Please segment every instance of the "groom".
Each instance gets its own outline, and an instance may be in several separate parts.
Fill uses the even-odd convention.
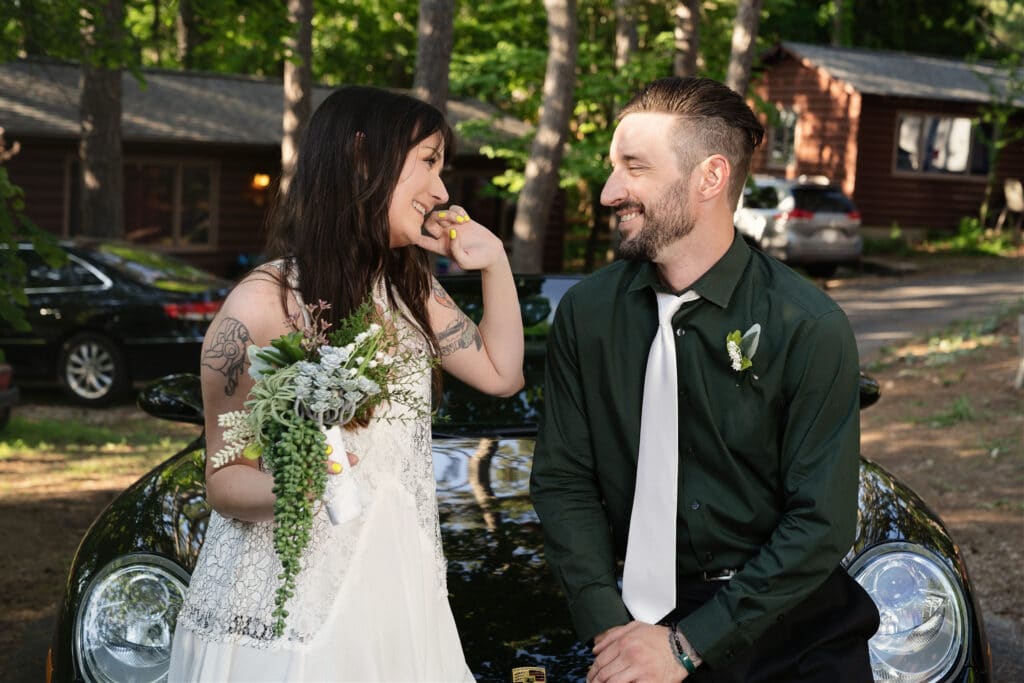
[[[545,530],[547,560],[565,590],[578,637],[595,645],[588,681],[872,681],[867,642],[878,626],[878,613],[870,598],[839,564],[854,539],[857,510],[859,423],[857,350],[851,328],[841,309],[813,285],[773,259],[748,248],[733,227],[732,216],[764,129],[739,95],[719,83],[705,79],[666,78],[649,84],[623,109],[609,150],[612,170],[600,198],[618,217],[620,260],[578,283],[561,301],[549,339],[544,414],[534,458],[530,493]],[[621,594],[617,581],[619,559],[624,559]]]

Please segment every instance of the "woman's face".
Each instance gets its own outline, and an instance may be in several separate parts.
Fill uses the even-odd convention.
[[[425,217],[436,205],[447,203],[449,195],[440,177],[444,159],[444,147],[443,136],[438,132],[421,141],[408,152],[397,184],[393,192],[388,214],[391,248],[402,247],[413,243],[420,234]]]

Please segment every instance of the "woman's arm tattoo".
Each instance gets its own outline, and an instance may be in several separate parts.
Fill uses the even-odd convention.
[[[437,336],[440,349],[442,355],[449,355],[461,349],[473,346],[479,351],[483,345],[482,338],[476,325],[458,307],[436,279],[433,284],[433,295],[437,303],[441,306],[456,312],[456,318],[442,331]]]
[[[476,325],[460,310],[455,320],[437,336],[442,355],[449,355],[459,350],[473,346],[479,351],[483,346],[482,338]]]
[[[213,341],[204,354],[202,360],[202,365],[224,375],[226,379],[225,394],[232,397],[238,385],[238,380],[245,367],[246,359],[246,349],[252,338],[244,324],[234,318],[224,318],[216,331]]]

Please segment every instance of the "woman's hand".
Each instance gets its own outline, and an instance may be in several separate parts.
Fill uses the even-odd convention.
[[[425,219],[422,234],[416,245],[427,250],[451,258],[462,270],[486,270],[494,265],[507,262],[504,246],[499,237],[484,226],[471,219],[467,211],[459,206],[453,205],[446,209],[431,212]]]

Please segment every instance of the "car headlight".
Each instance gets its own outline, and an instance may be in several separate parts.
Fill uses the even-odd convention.
[[[880,616],[879,629],[869,643],[869,647],[874,680],[907,683],[939,680],[952,669],[961,665],[965,654],[966,608],[960,583],[943,562],[930,551],[915,544],[899,542],[879,545],[866,551],[852,563],[849,571],[876,603]]]
[[[187,573],[173,562],[155,555],[133,554],[119,559],[104,567],[89,584],[76,616],[74,639],[74,654],[79,669],[87,680],[112,683],[124,681],[153,682],[165,680],[168,672],[173,632],[189,578]]]

